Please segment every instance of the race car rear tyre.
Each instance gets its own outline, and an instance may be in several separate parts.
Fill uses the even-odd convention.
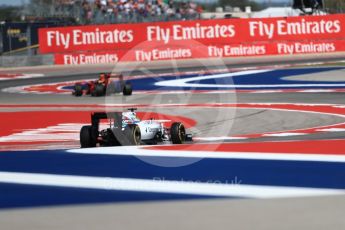
[[[121,82],[119,81],[115,81],[113,82],[114,84],[114,93],[121,93],[123,89],[123,86]]]
[[[105,92],[105,86],[102,84],[95,84],[95,86],[94,90],[92,94],[92,96],[96,96],[96,97],[100,96],[104,96]]]
[[[106,95],[108,95],[112,94],[116,92],[116,87],[114,82],[109,82],[109,83],[106,90]]]
[[[83,126],[80,131],[80,140],[81,148],[85,148],[96,147],[96,140],[93,138],[92,133],[92,127],[90,126]]]
[[[181,144],[185,142],[186,134],[185,128],[183,124],[179,122],[174,122],[171,126],[170,132],[171,136],[171,140],[173,144]]]
[[[132,85],[129,83],[125,83],[123,89],[123,95],[127,96],[132,95]]]
[[[82,86],[81,84],[75,84],[74,89],[74,93],[73,94],[77,97],[82,96],[83,95],[83,91]]]
[[[125,143],[123,144],[128,145],[140,145],[141,141],[141,134],[139,126],[135,124],[130,124],[126,126],[124,131]]]

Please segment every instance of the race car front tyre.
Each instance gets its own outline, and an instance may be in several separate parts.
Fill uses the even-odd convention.
[[[96,147],[96,141],[92,136],[92,130],[91,126],[83,126],[80,131],[80,140],[81,148],[85,148]]]
[[[74,89],[73,96],[74,94],[77,98],[78,97],[83,95],[83,91],[82,86],[81,84],[75,84]]]
[[[135,124],[130,124],[126,126],[124,131],[125,143],[123,144],[128,145],[140,145],[141,141],[141,134],[139,126]]]
[[[129,83],[125,83],[123,89],[123,95],[128,96],[132,95],[132,85]]]
[[[170,132],[171,138],[172,143],[175,144],[181,144],[185,142],[186,134],[185,128],[183,124],[180,122],[174,122],[171,126]]]

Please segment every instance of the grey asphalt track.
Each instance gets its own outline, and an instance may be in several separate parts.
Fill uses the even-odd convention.
[[[180,104],[219,103],[295,103],[318,104],[345,104],[345,93],[263,93],[257,94],[239,93],[217,94],[200,94],[196,93],[190,94],[187,92],[184,94],[164,94],[160,95],[142,94],[125,97],[121,95],[114,95],[107,97],[100,97],[98,98],[89,96],[76,98],[70,95],[58,94],[59,95],[49,94],[42,95],[32,94],[26,94],[6,93],[1,90],[4,89],[17,86],[44,83],[63,82],[71,80],[94,79],[99,75],[93,73],[85,74],[76,74],[74,73],[69,76],[51,75],[41,78],[11,80],[0,82],[0,103],[5,104],[79,104],[83,105],[98,104]],[[299,120],[297,116],[289,116],[286,114],[275,112],[276,116],[266,116],[268,112],[260,114],[255,113],[245,119],[238,115],[241,119],[236,119],[234,112],[230,112],[224,119],[232,119],[233,125],[231,131],[232,135],[251,133],[268,132],[273,131],[284,130],[313,127],[313,126],[308,126],[310,119],[319,123],[313,122],[314,127],[326,124],[325,121],[333,121],[329,118],[323,119],[313,119],[313,116],[304,114],[304,118]],[[268,137],[245,141],[280,140],[309,139],[333,139],[344,138],[345,132],[338,132],[336,133],[327,133],[306,135],[302,137],[293,136],[287,137]],[[295,76],[293,79],[319,79],[325,76],[325,73],[317,73],[319,74]],[[175,69],[163,69],[150,69],[151,74],[168,73]],[[338,71],[327,72],[332,80],[334,72],[334,79],[338,79],[344,70]],[[180,71],[198,71],[200,67],[189,67],[186,69],[181,66]],[[251,127],[240,132],[234,127]],[[205,120],[209,119],[200,117],[196,120],[201,124]],[[299,121],[300,127],[289,125],[296,123],[289,120]],[[258,127],[258,120],[263,121],[268,120],[262,124],[262,128]],[[135,71],[131,74],[143,74],[143,71]],[[204,115],[209,114],[200,110],[196,112]],[[218,110],[212,114],[219,114]],[[164,112],[163,108],[158,110]],[[230,64],[227,68],[232,68]],[[242,113],[237,110],[236,113]],[[207,67],[211,69],[214,67]],[[327,124],[333,124],[328,122]]]
[[[214,229],[225,230],[233,229],[250,230],[256,229],[269,230],[287,230],[296,229],[307,230],[344,229],[345,221],[343,217],[345,201],[345,196],[330,196],[328,197],[317,197],[269,200],[229,200],[223,199],[208,201],[155,202],[147,203],[83,206],[51,208],[39,208],[32,210],[12,210],[0,212],[1,229],[6,230],[20,229],[51,230],[71,229],[75,230],[116,229],[136,230],[140,229],[149,230],[163,230],[189,229],[206,230]]]
[[[33,229],[37,230],[58,229],[168,229],[265,229],[345,229],[345,222],[342,214],[345,208],[345,196],[340,196],[326,197],[258,200],[214,200],[171,202],[150,202],[126,204],[89,205],[63,207],[4,210],[0,211],[0,225],[2,230],[13,229]],[[234,111],[228,109],[225,123],[232,127],[233,134],[240,134],[280,130],[284,128],[303,128],[331,124],[338,122],[345,122],[343,118],[336,117],[329,115],[314,115],[292,112],[282,112],[251,109]],[[158,103],[211,103],[218,102],[259,103],[297,103],[320,104],[326,103],[337,104],[345,104],[345,93],[296,93],[276,94],[267,93],[263,94],[238,94],[234,95],[200,94],[194,94],[186,99],[180,95],[161,95]],[[75,98],[69,95],[38,95],[5,93],[0,92],[0,104],[52,104],[52,110],[56,109],[53,104],[97,104],[106,102],[105,98]],[[73,75],[67,76],[68,71],[63,70],[61,75],[54,72],[46,78],[14,80],[0,82],[0,90],[9,87],[31,84],[42,83],[90,78],[94,78],[95,74],[84,74],[72,73]],[[307,139],[340,139],[345,137],[345,132],[317,134],[294,137],[263,138],[249,141]],[[111,103],[128,103],[149,104],[158,100],[156,95],[134,95],[127,99],[116,97]],[[216,124],[207,122],[213,114],[209,112],[203,112],[192,117],[201,122],[197,126],[199,131]],[[151,69],[153,73],[162,73],[170,69]],[[187,67],[189,71],[201,69],[197,67]],[[176,114],[185,114],[189,111],[177,111]],[[174,112],[167,109],[163,112]],[[220,109],[215,112],[222,114]],[[225,117],[221,117],[216,122],[220,121]],[[246,66],[253,64],[242,64]],[[190,111],[195,115],[195,111]]]

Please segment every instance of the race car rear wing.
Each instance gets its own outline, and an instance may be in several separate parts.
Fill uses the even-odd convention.
[[[98,133],[100,120],[105,119],[109,119],[111,123],[112,122],[114,123],[114,127],[122,127],[122,112],[96,112],[91,114],[91,125],[93,130],[97,130]]]

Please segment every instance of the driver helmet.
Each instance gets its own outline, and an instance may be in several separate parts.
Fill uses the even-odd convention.
[[[140,121],[137,116],[135,112],[126,112],[122,113],[122,128],[124,128],[129,124],[134,124],[140,122]]]
[[[105,80],[105,74],[103,73],[101,73],[99,77],[99,81],[102,82],[106,81]]]

